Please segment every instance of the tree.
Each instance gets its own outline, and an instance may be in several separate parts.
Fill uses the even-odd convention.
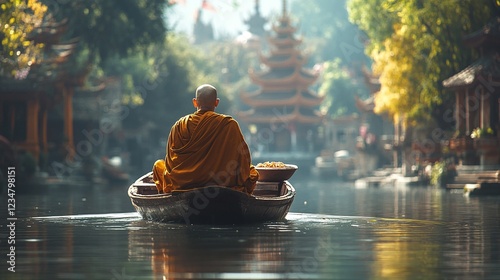
[[[26,73],[25,69],[29,68],[33,64],[39,59],[44,44],[36,44],[30,40],[29,35],[36,27],[41,25],[44,16],[47,10],[46,6],[36,0],[21,1],[19,0],[8,0],[0,5],[1,12],[0,15],[0,39],[2,43],[0,51],[0,76],[5,76],[10,77],[15,76],[19,77]]]
[[[69,19],[68,38],[78,38],[84,48],[90,49],[89,56],[90,61],[103,61],[115,54],[122,56],[143,50],[147,46],[151,43],[162,43],[167,30],[165,18],[165,10],[169,6],[168,1],[160,0],[79,0],[75,1],[63,0],[43,0],[57,20]]]
[[[323,111],[325,111],[329,116],[334,117],[356,113],[358,110],[355,105],[355,96],[367,97],[368,93],[368,89],[362,85],[355,79],[354,79],[346,67],[341,67],[340,59],[326,62],[325,65],[323,75],[323,81],[319,90],[320,95],[324,95],[326,96],[321,106]]]
[[[250,49],[244,46],[236,44],[232,41],[219,41],[217,42],[213,42],[203,48],[208,52],[208,56],[213,63],[220,70],[219,75],[221,82],[230,83],[234,83],[239,81],[243,78],[248,78],[248,70],[258,66],[258,51]]]
[[[310,62],[323,64],[323,74],[319,90],[320,95],[325,95],[325,99],[321,106],[322,110],[332,117],[354,113],[358,111],[355,105],[355,95],[365,99],[368,95],[368,90],[363,83],[362,67],[370,62],[364,52],[364,35],[357,26],[349,22],[346,6],[346,0],[312,0],[310,1],[292,1],[292,16],[299,18],[300,31],[307,37],[306,41],[309,52],[313,56]]]
[[[210,73],[215,72],[212,64],[200,51],[189,45],[187,38],[169,34],[164,44],[160,46],[154,45],[150,46],[145,54],[138,54],[128,60],[131,61],[124,64],[119,72],[126,72],[128,65],[137,63],[137,71],[130,72],[134,86],[133,91],[135,96],[139,96],[142,100],[139,105],[129,104],[132,109],[132,116],[126,121],[128,125],[135,126],[147,123],[153,123],[164,135],[170,127],[179,117],[194,112],[191,101],[196,87],[203,83],[212,83],[217,86],[217,78]],[[218,111],[222,112],[227,110],[229,103],[221,102]],[[224,91],[220,89],[221,96],[224,100]],[[117,70],[112,71],[108,70],[108,73],[113,73]]]
[[[350,0],[348,4],[351,20],[367,33],[369,38],[367,52],[374,61],[374,72],[380,76],[381,88],[375,99],[377,112],[386,112],[397,118],[404,117],[409,125],[433,115],[434,110],[449,96],[443,93],[441,81],[457,72],[471,62],[472,52],[461,44],[462,36],[482,26],[485,20],[492,16],[494,9],[494,2],[490,0],[486,1],[422,0],[401,1],[387,0]]]
[[[300,31],[307,39],[313,58],[310,62],[315,63],[339,58],[341,63],[352,68],[359,66],[358,64],[368,61],[364,53],[363,36],[358,27],[349,21],[346,5],[346,0],[312,0],[310,1],[293,1],[291,7],[291,13],[294,17],[298,18]]]

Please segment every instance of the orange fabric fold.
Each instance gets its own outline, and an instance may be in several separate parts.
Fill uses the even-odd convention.
[[[158,160],[153,167],[153,176],[159,192],[166,193],[176,189],[187,189],[211,185],[217,185],[231,187],[248,193],[252,192],[258,179],[259,174],[251,164],[251,159],[249,149],[245,141],[238,124],[232,117],[216,113],[212,111],[197,111],[196,113],[183,117],[175,123],[170,132],[167,145],[165,160]]]

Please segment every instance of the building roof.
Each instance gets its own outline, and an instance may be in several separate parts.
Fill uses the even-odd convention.
[[[357,96],[355,96],[355,104],[359,111],[366,113],[373,113],[375,108],[375,101],[373,96],[370,97],[364,100],[361,99]]]
[[[307,59],[306,56],[303,55],[298,52],[297,52],[290,55],[278,55],[267,57],[261,54],[260,55],[260,61],[270,68],[282,68],[291,67],[298,66],[296,65],[302,66],[306,63]]]
[[[443,81],[443,86],[446,88],[453,88],[470,86],[478,82],[485,83],[485,86],[496,86],[490,83],[500,83],[500,52],[492,55],[482,57],[458,73],[451,77]],[[496,84],[497,88],[500,84]]]
[[[263,92],[260,90],[250,93],[242,93],[241,96],[242,100],[247,104],[255,108],[258,107],[289,106],[299,104],[303,106],[313,107],[319,105],[324,100],[324,96],[319,96],[311,90],[306,90],[297,89],[295,90],[285,91],[267,92]]]
[[[245,122],[254,123],[275,123],[276,121],[285,122],[307,123],[312,124],[318,124],[323,120],[325,116],[318,111],[311,108],[302,108],[298,106],[294,106],[292,111],[283,112],[278,110],[273,111],[258,109],[252,109],[245,112],[241,112],[236,115]]]
[[[293,84],[297,86],[311,85],[317,80],[319,76],[317,73],[296,67],[297,68],[277,69],[273,69],[268,72],[256,73],[252,71],[249,72],[249,76],[254,83],[263,87],[270,87],[282,85],[287,84]]]
[[[463,40],[465,45],[471,47],[477,48],[478,47],[496,47],[496,48],[500,47],[500,17],[496,17],[491,20],[484,26],[480,29],[472,33],[465,36]]]

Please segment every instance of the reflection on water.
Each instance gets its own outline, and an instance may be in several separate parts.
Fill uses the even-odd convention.
[[[352,279],[389,278],[406,279],[411,278],[434,279],[461,277],[477,279],[500,276],[498,239],[484,240],[485,235],[477,228],[468,230],[463,225],[419,220],[339,216],[297,213],[290,213],[284,222],[254,225],[222,226],[164,224],[145,222],[135,213],[118,214],[61,216],[25,219],[21,224],[24,229],[19,238],[19,273],[25,276],[37,276],[41,279],[272,279],[323,279],[346,278]]]
[[[108,191],[105,195],[100,191],[77,192],[63,196],[28,196],[20,199],[23,213],[29,214],[32,218],[20,218],[16,225],[16,273],[9,273],[2,267],[0,279],[268,279],[456,279],[498,279],[500,275],[500,205],[498,197],[466,198],[459,194],[428,188],[398,188],[388,187],[357,189],[350,184],[305,180],[293,183],[299,193],[286,222],[231,226],[189,225],[152,223],[141,220],[138,214],[130,211],[130,203],[121,189]],[[6,250],[5,225],[2,225],[1,249],[3,257]]]

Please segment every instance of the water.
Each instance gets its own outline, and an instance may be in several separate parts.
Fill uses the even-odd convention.
[[[351,183],[316,178],[311,176],[294,176],[291,181],[297,190],[297,195],[286,221],[252,225],[224,226],[169,224],[145,222],[134,212],[126,193],[127,186],[78,188],[70,191],[55,188],[42,195],[20,195],[16,197],[17,217],[15,233],[16,243],[16,273],[8,272],[7,219],[2,212],[1,235],[1,264],[0,279],[255,279],[500,279],[500,197],[464,197],[461,192],[450,192],[430,187],[397,187],[357,188]],[[0,199],[8,200],[4,193]]]

